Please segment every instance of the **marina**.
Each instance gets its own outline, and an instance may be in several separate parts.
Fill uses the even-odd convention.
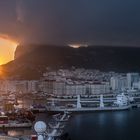
[[[38,113],[38,117],[32,126],[32,128],[30,129],[25,128],[21,126],[21,129],[12,129],[16,127],[5,127],[5,129],[0,129],[2,133],[1,137],[0,138],[3,139],[3,138],[5,139],[7,138],[12,140],[13,139],[17,139],[17,140],[21,139],[21,138],[26,140],[30,140],[34,138],[36,139],[40,137],[45,137],[42,139],[47,140],[53,140],[57,138],[61,139],[64,133],[66,125],[68,122],[71,116],[69,112],[65,112],[62,114],[58,114],[51,116],[47,116],[51,119],[47,119],[45,118],[46,114],[43,114],[43,116],[39,114]],[[27,130],[26,133],[22,133],[23,130]],[[18,128],[17,126],[16,128]]]
[[[122,140],[120,139],[126,140],[130,140],[135,139],[135,140],[140,136],[139,133],[139,128],[140,124],[139,122],[140,114],[140,110],[138,107],[137,109],[120,111],[112,112],[100,112],[76,114],[71,114],[72,116],[70,120],[68,122],[65,128],[65,132],[70,136],[68,137],[72,140],[76,140],[78,139],[82,140],[86,140],[84,139],[90,140],[91,137],[94,137],[95,140],[107,140],[105,139],[114,140]],[[7,129],[7,135],[10,137],[18,138],[27,136],[36,135],[36,133],[33,128],[29,129],[25,128],[27,129]],[[49,115],[45,113],[41,114],[39,112],[36,117],[36,121],[43,121],[47,123],[48,122],[50,117]]]
[[[106,81],[99,82],[95,80],[91,81],[89,80],[91,77],[86,82],[85,78],[83,81],[77,79],[76,81],[72,79],[66,80],[67,76],[63,79],[62,77],[66,75],[61,70],[58,74],[52,73],[57,80],[50,80],[52,79],[44,80],[44,79],[38,82],[34,81],[14,81],[16,82],[8,81],[9,82],[3,81],[2,83],[7,85],[0,91],[1,96],[0,98],[1,102],[0,109],[1,114],[0,119],[0,136],[3,136],[2,139],[7,138],[23,140],[75,140],[79,139],[81,140],[85,139],[89,140],[91,136],[98,140],[104,140],[95,132],[100,133],[101,131],[101,135],[109,139],[116,135],[115,130],[113,136],[107,132],[100,130],[101,128],[105,129],[109,126],[106,124],[111,124],[109,129],[107,130],[116,129],[119,134],[119,124],[122,123],[120,119],[125,118],[126,123],[129,123],[127,119],[134,113],[139,115],[140,99],[140,90],[137,84],[129,87],[122,88],[123,84],[118,90],[112,89],[114,85],[109,84],[109,79],[105,82]],[[29,89],[31,89],[31,83],[38,84],[37,90],[31,92]],[[14,90],[9,91],[7,90],[12,86]],[[131,76],[138,76],[132,73]],[[124,140],[125,135],[121,134]],[[124,76],[130,76],[130,73]],[[115,140],[122,140],[120,138]],[[18,84],[21,83],[20,87]],[[130,135],[131,139],[133,137]],[[19,87],[21,91],[19,91]]]

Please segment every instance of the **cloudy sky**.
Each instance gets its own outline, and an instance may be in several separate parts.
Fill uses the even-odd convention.
[[[57,44],[80,43],[86,43],[96,45],[119,45],[140,46],[140,1],[136,0],[74,0],[0,0],[0,35],[6,35],[19,41],[19,42],[30,43],[38,43]]]

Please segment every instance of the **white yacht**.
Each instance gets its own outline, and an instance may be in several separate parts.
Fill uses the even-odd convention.
[[[123,106],[127,106],[128,104],[128,98],[124,93],[120,93],[122,94],[117,95],[116,100],[114,103],[116,105],[120,107]]]

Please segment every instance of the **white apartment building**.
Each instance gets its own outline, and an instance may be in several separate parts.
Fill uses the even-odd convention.
[[[91,94],[103,94],[111,92],[110,91],[110,86],[109,82],[101,82],[97,83],[94,83],[90,85],[91,89],[90,88]]]
[[[15,84],[16,86],[16,81],[2,80],[0,80],[0,91],[7,92],[5,93],[10,92],[15,92],[16,91],[16,87]]]
[[[138,82],[140,80],[139,73],[127,73],[127,83],[128,89],[131,89],[133,84],[134,83]]]
[[[73,81],[69,79],[66,81],[49,80],[47,80],[43,81],[43,91],[47,94],[61,95],[80,95],[78,94],[82,95],[89,94],[87,95],[96,94],[100,94],[109,93],[110,91],[110,86],[109,82],[104,82],[96,83],[89,81],[90,82],[78,81]]]
[[[38,90],[38,81],[34,80],[29,80],[31,81],[25,80],[1,80],[0,83],[0,91],[7,92],[5,93],[10,92],[19,92],[26,93],[33,92]]]
[[[78,84],[72,83],[70,84],[66,84],[65,93],[67,95],[80,95],[78,94],[83,95],[84,95],[86,90],[86,88],[84,84],[79,84],[81,83]]]
[[[110,85],[113,91],[114,90],[121,90],[126,89],[128,84],[127,79],[126,77],[122,76],[113,76],[115,77],[111,77],[110,81]]]

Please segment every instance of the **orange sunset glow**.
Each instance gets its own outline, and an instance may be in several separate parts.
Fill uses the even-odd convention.
[[[1,37],[0,35],[0,65],[4,64],[14,59],[14,53],[18,44],[17,42],[12,40],[7,37]]]
[[[76,48],[80,48],[81,46],[84,47],[88,47],[88,45],[86,44],[68,44],[69,47]]]

